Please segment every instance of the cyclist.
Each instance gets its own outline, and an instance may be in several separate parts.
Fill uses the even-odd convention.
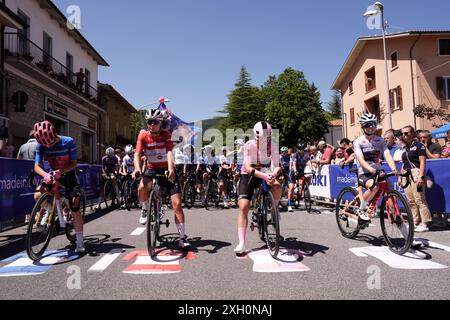
[[[233,183],[234,189],[233,191],[236,195],[237,191],[237,188],[238,182],[240,178],[240,174],[242,170],[242,168],[244,157],[244,149],[245,143],[243,139],[237,139],[235,142],[235,151],[234,151],[229,155],[233,156],[234,161],[233,162],[233,172],[234,170],[233,177]]]
[[[367,190],[364,194],[361,200],[361,204],[358,210],[358,214],[362,220],[367,222],[372,219],[366,211],[368,205],[371,201],[378,191],[378,186],[374,186],[374,179],[379,173],[381,177],[385,174],[381,171],[381,155],[383,155],[393,173],[398,174],[395,163],[389,151],[383,138],[376,134],[378,124],[378,120],[376,116],[370,113],[364,113],[360,118],[359,122],[365,134],[354,141],[354,150],[356,157],[356,161],[358,169],[359,184]]]
[[[300,187],[301,185],[300,180],[303,178],[305,169],[307,165],[310,160],[310,156],[309,152],[305,151],[307,147],[306,144],[301,143],[297,145],[297,152],[291,156],[291,168],[289,176],[289,197],[288,212],[294,212],[292,207],[293,203],[292,199],[293,197],[294,189],[297,182]]]
[[[131,179],[131,175],[134,171],[134,149],[132,145],[127,145],[125,149],[125,155],[122,161],[122,165],[121,165],[119,174],[120,174],[121,179],[121,183],[122,187],[125,183],[125,182]],[[124,203],[121,208],[124,209],[126,208],[126,204]]]
[[[244,147],[244,159],[239,186],[239,196],[238,233],[239,243],[234,251],[238,257],[246,253],[246,233],[248,225],[248,214],[250,207],[250,203],[253,197],[255,189],[259,187],[263,180],[266,181],[274,197],[275,203],[279,203],[281,196],[281,186],[277,178],[282,173],[282,169],[273,160],[271,149],[272,127],[266,122],[259,122],[253,127],[254,140],[250,140]],[[278,162],[278,157],[275,161]]]
[[[289,184],[290,164],[291,158],[291,154],[289,154],[289,149],[286,147],[282,147],[280,150],[281,154],[280,155],[280,165],[283,171],[283,177],[284,181],[283,182],[283,186],[287,183]],[[292,198],[288,198],[288,207],[290,203]]]
[[[143,178],[140,183],[138,191],[139,199],[142,204],[142,212],[139,221],[142,225],[147,223],[149,205],[148,200],[150,192],[152,188],[152,178],[156,175],[165,175],[167,171],[167,177],[157,177],[161,187],[165,189],[171,197],[171,201],[175,214],[175,221],[180,237],[179,246],[182,250],[190,247],[185,234],[185,218],[181,203],[181,191],[180,184],[174,166],[173,144],[170,133],[167,129],[169,128],[170,120],[169,116],[165,110],[154,109],[147,111],[146,116],[148,130],[141,131],[137,142],[135,154],[135,170],[132,175],[134,179],[142,174]],[[140,167],[142,153],[146,154],[147,162],[147,168],[142,173]]]
[[[223,146],[222,151],[223,154],[219,157],[220,166],[218,175],[219,183],[219,189],[224,201],[224,209],[228,209],[229,208],[228,203],[227,184],[229,179],[230,179],[232,167],[233,160],[228,154],[228,148]]]
[[[106,155],[102,158],[102,170],[101,185],[103,186],[106,180],[110,179],[112,184],[115,189],[117,197],[119,195],[119,190],[118,186],[117,177],[119,176],[118,172],[120,167],[120,158],[116,154],[114,148],[108,147],[105,152]],[[99,197],[98,202],[94,209],[99,211],[101,208],[101,203],[105,195],[103,194],[104,192],[103,188],[101,188]]]
[[[52,184],[56,181],[65,188],[66,197],[69,201],[69,205],[72,212],[74,228],[76,233],[76,253],[85,253],[83,230],[83,220],[80,211],[80,204],[81,190],[76,173],[77,161],[77,148],[73,138],[57,135],[54,126],[48,121],[34,124],[34,136],[38,144],[36,150],[34,171],[43,178],[43,182],[37,189],[35,195],[35,200],[38,200],[42,193],[50,191]],[[52,172],[48,173],[43,169],[43,164],[44,156],[49,164]],[[65,227],[64,216],[60,222],[60,226]],[[48,215],[48,211],[44,214]]]

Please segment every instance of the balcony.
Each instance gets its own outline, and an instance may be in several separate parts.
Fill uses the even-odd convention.
[[[83,85],[77,87],[76,83],[77,75],[30,40],[19,33],[5,33],[5,56],[7,62],[37,80],[51,87],[61,94],[66,95],[73,100],[79,103],[89,106],[88,102],[100,106],[100,101],[97,90],[84,81]]]
[[[376,79],[375,68],[373,68],[365,72],[365,82],[366,94],[371,92],[372,91],[376,90]]]

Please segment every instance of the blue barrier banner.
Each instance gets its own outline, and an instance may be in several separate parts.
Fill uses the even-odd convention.
[[[441,159],[439,160],[428,160],[426,164],[427,171],[426,175],[433,181],[433,186],[429,189],[426,190],[426,196],[430,210],[433,212],[443,212],[450,213],[450,159]],[[349,171],[352,169],[356,169],[356,166],[342,168],[339,166],[334,165],[330,167],[330,174],[331,198],[336,200],[341,190],[345,187],[353,187],[357,186],[357,179],[356,174]],[[395,189],[403,193],[403,190],[396,185],[397,177],[393,177],[389,180]],[[387,173],[391,171],[389,167],[385,164],[384,169]]]
[[[0,231],[4,228],[23,223],[26,214],[30,214],[34,205],[34,188],[29,185],[28,178],[34,167],[34,162],[22,160],[12,159],[0,158]],[[98,199],[100,188],[100,182],[101,166],[83,165],[77,167],[83,171],[77,173],[80,184],[85,192],[87,201]],[[34,184],[40,184],[40,178],[35,178]]]

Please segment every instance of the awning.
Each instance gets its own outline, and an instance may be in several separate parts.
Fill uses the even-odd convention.
[[[450,130],[450,123],[447,123],[447,124],[443,126],[432,132],[432,137],[435,139],[443,138],[447,138],[448,134],[448,133]]]

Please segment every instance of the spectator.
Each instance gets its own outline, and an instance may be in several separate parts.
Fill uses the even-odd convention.
[[[20,147],[17,157],[17,159],[30,160],[34,161],[35,159],[35,153],[37,145],[37,141],[34,137],[34,130],[31,130],[29,134],[29,138],[28,142]]]
[[[8,153],[8,147],[7,149],[8,141],[8,128],[2,125],[0,125],[0,157],[7,157]]]
[[[422,130],[418,136],[420,141],[426,148],[426,154],[428,159],[439,159],[442,151],[442,148],[440,144],[436,143],[432,143],[431,138],[431,132],[427,130]]]
[[[397,159],[394,158],[397,151],[400,150],[400,146],[398,145],[397,145],[395,137],[394,130],[390,129],[391,130],[386,131],[384,135],[384,139],[386,143],[387,147],[390,152],[391,155],[395,162],[396,161],[401,161],[401,158],[397,158]],[[382,160],[385,161],[384,156],[383,154],[382,156]]]
[[[336,151],[335,159],[332,160],[332,164],[338,165],[342,165],[343,162],[344,164],[346,160],[344,154],[344,150],[342,148],[338,148]]]
[[[428,207],[425,194],[425,190],[427,186],[425,173],[426,171],[426,159],[427,151],[425,146],[414,138],[414,128],[411,126],[406,126],[402,131],[403,139],[405,143],[405,151],[403,154],[403,165],[402,170],[407,169],[411,170],[412,178],[409,185],[404,191],[414,217],[415,228],[415,232],[427,232],[432,222],[432,216]],[[398,184],[402,186],[402,178],[399,177]]]
[[[84,73],[83,67],[82,69],[81,67],[79,72],[75,74],[76,76],[76,90],[80,92],[84,91],[83,90],[83,87],[86,76]]]
[[[321,157],[318,163],[320,165],[326,165],[331,164],[332,156],[335,148],[329,145],[324,141],[320,141],[318,145],[318,149],[321,153]]]
[[[442,157],[445,158],[450,158],[450,140],[446,140],[446,144],[442,151]]]
[[[309,149],[310,159],[309,166],[312,168],[310,169],[316,170],[318,166],[319,165],[317,165],[320,160],[317,147],[313,145]]]
[[[345,161],[341,162],[340,164],[342,167],[348,164],[353,164],[355,159],[355,156],[353,148],[351,146],[352,142],[349,139],[345,138],[340,141],[340,146],[343,151],[344,155]]]

